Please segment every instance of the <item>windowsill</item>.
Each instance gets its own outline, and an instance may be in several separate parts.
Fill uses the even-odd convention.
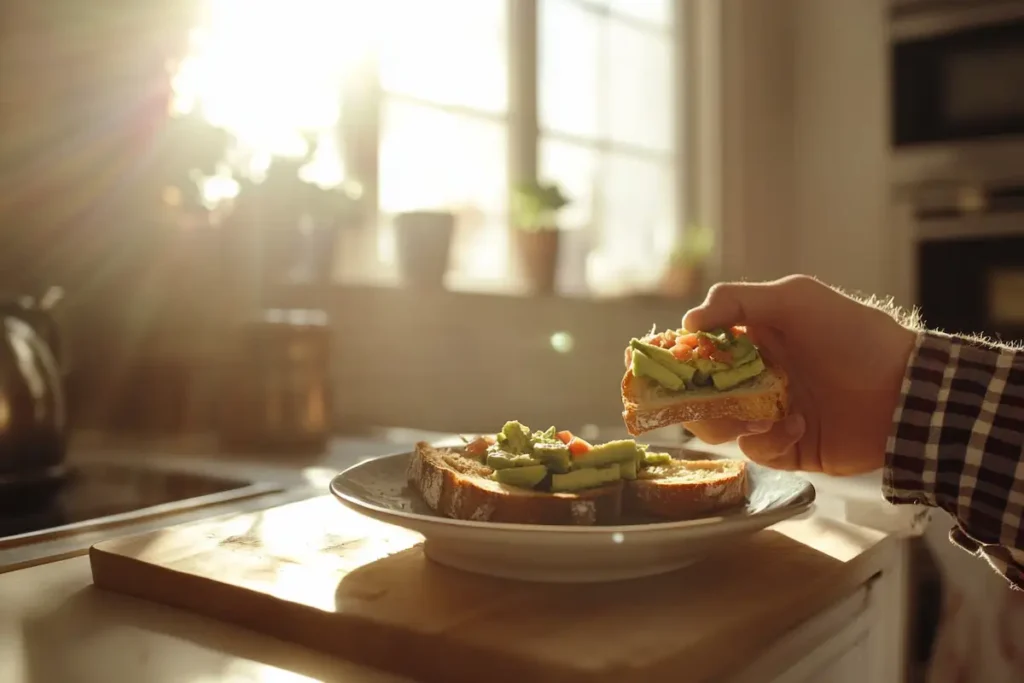
[[[524,287],[511,282],[448,277],[443,289],[407,288],[395,277],[349,277],[337,278],[332,282],[320,284],[283,284],[277,290],[282,293],[321,292],[326,293],[339,290],[378,290],[415,293],[422,296],[486,296],[508,298],[530,299],[538,301],[556,300],[560,299],[601,302],[630,302],[650,304],[696,305],[703,296],[703,291],[687,297],[672,297],[653,292],[626,292],[614,294],[601,294],[589,292],[575,292],[557,291],[548,295],[532,294]]]
[[[556,284],[556,292],[546,295],[531,294],[526,285],[514,278],[480,278],[451,271],[445,276],[444,287],[439,293],[470,295],[484,295],[533,299],[562,299],[600,301],[624,301],[690,302],[703,297],[705,290],[701,288],[688,296],[676,297],[661,294],[660,292],[625,286],[603,292],[588,290],[583,286],[564,287]],[[297,291],[340,288],[363,289],[385,289],[400,290],[405,289],[397,272],[391,269],[381,268],[372,271],[368,269],[358,272],[350,268],[341,268],[336,271],[331,283],[312,285],[305,284],[285,285],[281,289]],[[418,288],[418,293],[426,293],[430,290]]]

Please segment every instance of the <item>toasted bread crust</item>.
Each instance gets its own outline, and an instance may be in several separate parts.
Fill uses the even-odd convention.
[[[652,430],[680,423],[722,418],[731,418],[741,420],[778,420],[786,415],[786,397],[787,379],[785,374],[770,367],[767,371],[774,379],[761,392],[723,392],[719,395],[692,397],[681,395],[677,402],[646,408],[637,399],[634,384],[636,379],[628,369],[625,373],[621,385],[621,392],[624,409],[623,418],[629,435],[637,436]]]
[[[623,481],[573,494],[538,492],[503,485],[488,478],[491,470],[481,463],[462,455],[455,449],[439,449],[421,441],[417,445],[407,468],[407,481],[433,511],[455,519],[523,524],[560,525],[607,525],[621,522],[624,511],[634,515],[672,520],[683,520],[743,504],[748,494],[746,463],[738,460],[676,461],[677,470],[715,470],[714,474],[696,480],[669,476],[663,479],[642,479]]]
[[[622,482],[573,494],[537,492],[504,485],[487,478],[489,468],[450,449],[439,449],[421,441],[416,446],[407,469],[407,481],[433,511],[457,519],[508,523],[554,525],[581,525],[612,524],[620,520],[622,507]]]
[[[624,491],[624,509],[633,514],[670,519],[681,519],[710,513],[719,510],[738,506],[746,502],[749,487],[745,462],[740,460],[713,461],[687,461],[688,467],[695,469],[710,469],[722,471],[722,476],[695,481],[681,481],[670,479],[640,479],[628,483]]]

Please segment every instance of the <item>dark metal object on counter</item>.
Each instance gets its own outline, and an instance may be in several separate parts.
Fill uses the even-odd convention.
[[[330,368],[330,330],[327,316],[323,311],[298,309],[269,309],[256,320],[242,324],[228,353],[219,399],[219,428],[222,445],[230,449],[285,452],[319,452],[325,449],[331,433],[332,399]]]
[[[49,483],[61,481],[65,474],[63,466],[66,455],[67,422],[64,383],[60,363],[62,353],[58,328],[50,312],[63,293],[57,288],[53,288],[38,300],[26,297],[0,301],[0,496],[12,498],[12,492],[49,490]]]

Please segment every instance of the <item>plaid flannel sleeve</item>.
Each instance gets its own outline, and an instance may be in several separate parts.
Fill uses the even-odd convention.
[[[1024,369],[1024,351],[935,332],[921,332],[903,380],[901,400],[895,412],[893,429],[887,444],[882,493],[889,502],[897,504],[918,503],[945,509],[957,521],[949,536],[954,543],[973,554],[983,557],[1017,589],[1024,589]]]

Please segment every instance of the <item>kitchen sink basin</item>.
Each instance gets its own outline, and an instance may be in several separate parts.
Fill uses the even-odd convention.
[[[0,504],[0,552],[13,547],[130,524],[281,491],[281,486],[277,485],[148,466],[103,462],[81,462],[68,469],[67,475],[53,485],[51,489]]]

